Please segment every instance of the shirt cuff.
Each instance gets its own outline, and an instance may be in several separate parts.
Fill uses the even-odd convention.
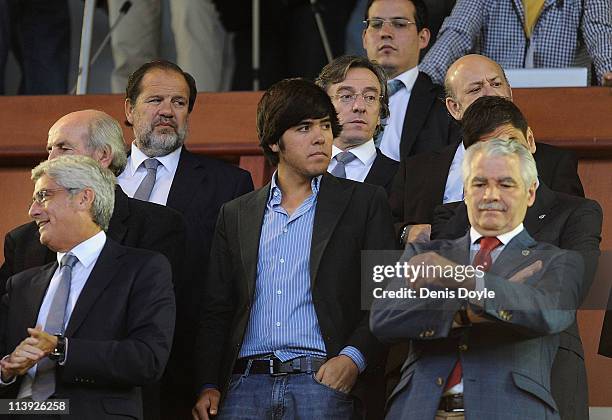
[[[356,364],[360,374],[365,370],[367,365],[365,358],[360,351],[356,348],[352,346],[348,346],[341,350],[339,354],[347,356]]]
[[[12,385],[16,380],[18,376],[14,376],[11,381],[7,382],[4,382],[1,377],[1,374],[0,377],[0,387]],[[1,359],[4,360],[10,356],[11,355],[6,355]]]
[[[210,383],[206,383],[200,388],[199,392],[196,396],[197,399],[201,393],[208,389],[217,389],[218,391],[218,385]]]

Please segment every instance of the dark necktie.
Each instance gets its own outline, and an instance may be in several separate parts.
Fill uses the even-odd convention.
[[[138,199],[144,201],[148,201],[153,188],[155,184],[157,168],[160,164],[158,160],[154,158],[149,158],[144,161],[143,164],[147,170],[147,174],[143,179],[135,193],[133,198]]]
[[[483,266],[481,271],[488,272],[492,264],[492,258],[491,254],[493,250],[502,244],[500,240],[496,237],[482,237],[480,240],[480,248],[475,257],[472,263],[472,266]],[[458,359],[448,378],[447,383],[445,387],[445,391],[460,383],[462,376],[462,368],[460,359]]]
[[[346,164],[356,159],[356,156],[350,152],[346,151],[347,152],[342,152],[336,155],[335,157],[337,164],[331,172],[331,174],[337,177],[342,178],[346,178]]]
[[[72,270],[78,259],[72,254],[66,254],[62,259],[60,265],[60,276],[59,283],[51,303],[45,325],[45,331],[50,334],[63,334],[66,323],[66,309],[69,297],[72,277]],[[37,364],[36,374],[32,386],[32,399],[36,401],[43,401],[55,393],[55,362],[46,357]]]

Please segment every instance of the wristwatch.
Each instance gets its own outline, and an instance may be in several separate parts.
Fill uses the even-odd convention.
[[[401,232],[400,239],[400,245],[404,246],[408,234],[411,226],[408,224],[404,226]]]
[[[56,346],[53,351],[49,354],[48,358],[59,363],[63,362],[65,358],[66,338],[61,334],[55,334],[55,337],[57,337],[57,342]]]

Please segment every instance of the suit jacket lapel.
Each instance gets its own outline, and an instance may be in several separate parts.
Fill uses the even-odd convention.
[[[310,267],[311,287],[314,287],[315,282],[322,256],[329,240],[334,231],[337,224],[349,202],[354,188],[353,184],[341,184],[339,180],[326,172],[322,178],[317,200],[311,244],[310,257]]]
[[[393,161],[390,162],[390,158],[386,158],[379,149],[376,149],[377,155],[364,181],[366,183],[382,186],[386,188],[391,182],[397,170],[397,165],[393,163]]]
[[[129,205],[128,198],[119,185],[116,185],[115,192],[115,199],[113,213],[109,223],[107,235],[120,244],[123,241],[128,229],[126,222],[130,214],[129,211]]]
[[[531,249],[537,244],[529,234],[525,228],[509,242],[493,264],[492,268],[492,272],[504,278],[508,278],[520,270],[527,263],[532,262]]]
[[[408,156],[417,139],[417,135],[420,131],[427,118],[433,102],[437,99],[435,90],[433,85],[426,74],[420,71],[411,92],[404,119],[402,130],[402,137],[400,143],[400,156],[404,157]]]
[[[555,194],[540,180],[539,186],[536,192],[536,196],[534,204],[529,208],[527,210],[524,222],[525,229],[526,229],[532,237],[544,227],[548,219],[555,206],[556,198]]]
[[[239,209],[238,226],[240,250],[243,267],[246,277],[248,292],[248,296],[252,298],[254,290],[258,263],[258,253],[264,215],[268,199],[270,188],[270,183],[256,192],[250,199],[245,201]]]
[[[184,214],[187,208],[194,197],[194,185],[199,185],[207,175],[204,167],[198,159],[189,152],[183,147],[179,160],[179,163],[169,193],[166,205]]]
[[[463,236],[455,241],[446,241],[442,248],[440,253],[455,263],[464,265],[471,263],[470,258],[470,237],[469,232]]]
[[[117,262],[118,257],[124,253],[112,239],[107,238],[106,243],[101,252],[96,262],[92,271],[83,288],[72,313],[66,329],[66,336],[70,337],[76,332],[86,317],[98,297],[105,289],[122,267]]]

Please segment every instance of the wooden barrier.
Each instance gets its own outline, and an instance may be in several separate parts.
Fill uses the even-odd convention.
[[[579,172],[588,197],[597,200],[604,210],[602,250],[612,250],[612,131],[612,89],[600,88],[514,89],[514,99],[525,114],[534,132],[537,141],[575,150],[580,156]],[[0,221],[0,235],[28,220],[27,211],[32,192],[29,171],[34,164],[47,157],[45,149],[48,129],[56,119],[72,111],[91,108],[103,110],[120,121],[124,121],[123,97],[119,95],[0,97],[0,107],[3,111],[2,134],[0,141],[0,195],[3,203]],[[272,171],[263,159],[256,139],[255,122],[256,108],[261,92],[209,93],[199,94],[194,110],[190,116],[190,127],[187,147],[194,152],[220,157],[240,165],[251,172],[256,186],[261,186],[268,181]],[[579,312],[579,323],[584,344],[589,380],[590,406],[612,406],[612,394],[608,391],[612,373],[612,360],[596,355],[603,316],[601,309]],[[127,143],[132,139],[131,129],[124,127],[124,133]]]

